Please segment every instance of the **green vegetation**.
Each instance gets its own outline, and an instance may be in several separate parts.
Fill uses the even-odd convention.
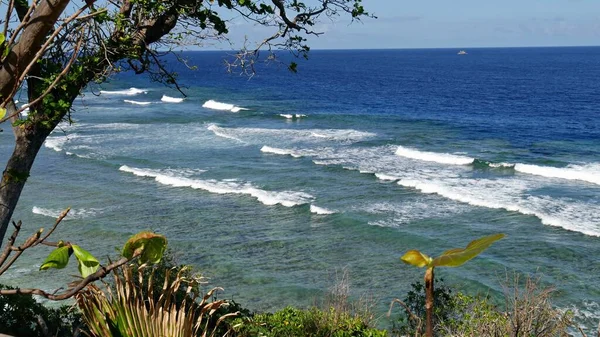
[[[493,243],[498,240],[503,238],[505,234],[494,234],[472,241],[464,248],[459,248],[451,249],[446,251],[436,258],[432,258],[417,250],[410,250],[400,259],[405,263],[420,267],[427,267],[424,279],[426,293],[425,300],[426,322],[426,337],[433,337],[434,290],[434,267],[456,267],[461,265],[478,255],[486,249]]]

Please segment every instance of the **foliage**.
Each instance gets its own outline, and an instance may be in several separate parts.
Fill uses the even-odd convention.
[[[81,316],[75,308],[71,306],[62,306],[59,308],[48,308],[38,302],[30,295],[16,295],[12,296],[0,296],[0,329],[0,333],[17,336],[42,337],[48,336],[44,329],[53,336],[74,336],[76,331],[84,328]],[[0,285],[0,289],[15,289],[7,286]],[[38,323],[43,322],[44,328]]]
[[[224,301],[209,301],[216,289],[210,291],[202,297],[191,291],[199,280],[193,279],[186,279],[184,275],[186,268],[177,271],[174,281],[164,283],[161,293],[157,301],[155,298],[152,275],[148,278],[147,285],[148,292],[144,293],[142,285],[143,274],[139,266],[137,275],[133,273],[134,268],[130,266],[122,266],[114,274],[114,290],[107,285],[105,291],[94,285],[90,285],[82,292],[76,295],[78,305],[82,309],[84,320],[88,325],[92,336],[126,336],[130,337],[143,336],[196,336],[200,333],[204,336],[214,336],[215,329],[209,330],[209,322],[206,318],[211,315],[224,304]],[[179,305],[176,301],[175,294],[180,291],[182,285],[186,285],[185,297]],[[173,269],[166,272],[165,280],[169,280]]]
[[[379,330],[366,325],[359,318],[346,315],[340,319],[334,319],[337,315],[333,309],[329,311],[322,311],[316,308],[305,310],[298,309],[291,307],[287,307],[282,310],[271,314],[258,314],[249,319],[236,319],[234,327],[234,336],[243,337],[253,337],[257,336],[272,337],[345,337],[383,337],[387,336],[387,332],[383,330]]]
[[[406,306],[399,317],[397,322],[393,322],[392,332],[397,335],[413,335],[416,333],[423,334],[422,330],[423,326],[419,322],[425,321],[425,302],[426,298],[425,287],[422,282],[415,282],[411,284],[411,289],[402,301]],[[438,284],[434,290],[434,307],[433,316],[434,332],[439,332],[440,326],[445,324],[450,321],[454,321],[461,308],[459,299],[465,295],[458,293],[454,293],[452,289],[443,282],[443,278],[435,281]],[[411,314],[418,318],[411,317]]]

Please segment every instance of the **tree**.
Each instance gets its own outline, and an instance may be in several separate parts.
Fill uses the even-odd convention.
[[[273,27],[274,33],[265,39],[254,49],[241,49],[232,65],[251,71],[253,63],[261,50],[286,49],[298,56],[306,56],[310,48],[306,44],[308,36],[321,34],[312,28],[320,19],[346,14],[357,20],[368,14],[361,5],[361,0],[209,0],[111,0],[105,1],[87,0],[83,1],[65,0],[0,0],[0,8],[6,8],[6,17],[2,20],[3,30],[0,36],[0,124],[9,121],[16,139],[14,151],[6,165],[0,185],[0,239],[3,241],[12,216],[37,154],[47,137],[61,121],[70,119],[72,103],[91,81],[102,81],[115,71],[133,71],[137,74],[146,73],[154,80],[178,87],[175,76],[167,70],[158,50],[183,43],[199,44],[207,37],[226,38],[228,32],[227,23],[220,15],[235,16],[265,26]],[[14,96],[21,90],[27,90],[30,113],[25,119],[19,114],[25,109],[15,106]],[[295,71],[296,63],[290,63],[290,69]]]

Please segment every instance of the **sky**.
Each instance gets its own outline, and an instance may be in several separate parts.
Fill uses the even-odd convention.
[[[340,17],[337,22],[328,21],[317,26],[316,30],[326,33],[322,36],[309,39],[309,45],[314,49],[368,49],[391,48],[452,48],[493,47],[558,46],[600,46],[600,0],[428,0],[414,1],[392,0],[363,0],[364,7],[379,18],[375,19],[364,19],[360,22],[351,23],[349,19]],[[245,35],[251,40],[257,40],[269,35],[266,29],[244,22],[236,22],[230,29],[232,41],[243,41]],[[220,49],[217,45],[207,49]]]

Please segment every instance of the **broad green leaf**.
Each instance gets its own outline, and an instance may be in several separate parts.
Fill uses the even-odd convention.
[[[78,268],[81,275],[84,278],[94,273],[98,270],[100,264],[98,260],[91,254],[77,245],[72,245],[73,251],[78,261]]]
[[[3,119],[5,117],[7,110],[4,108],[0,108],[0,119]]]
[[[44,262],[40,267],[40,270],[45,270],[51,268],[62,269],[68,264],[70,253],[69,254],[70,247],[66,246],[56,249],[50,253]]]
[[[5,37],[3,33],[0,33],[0,47],[5,41]]]
[[[403,262],[420,268],[420,267],[424,267],[429,265],[432,261],[430,257],[423,253],[417,250],[410,250],[402,256],[401,259]]]
[[[133,258],[133,255],[140,254],[140,263],[159,263],[167,246],[167,241],[165,237],[161,235],[149,232],[141,232],[136,234],[129,239],[124,246],[122,252],[123,256],[129,259]]]
[[[471,242],[463,249],[460,248],[448,250],[438,257],[433,260],[431,265],[434,267],[442,266],[453,267],[459,266],[478,255],[486,249],[493,243],[498,240],[503,238],[505,234],[495,234],[477,239]]]

